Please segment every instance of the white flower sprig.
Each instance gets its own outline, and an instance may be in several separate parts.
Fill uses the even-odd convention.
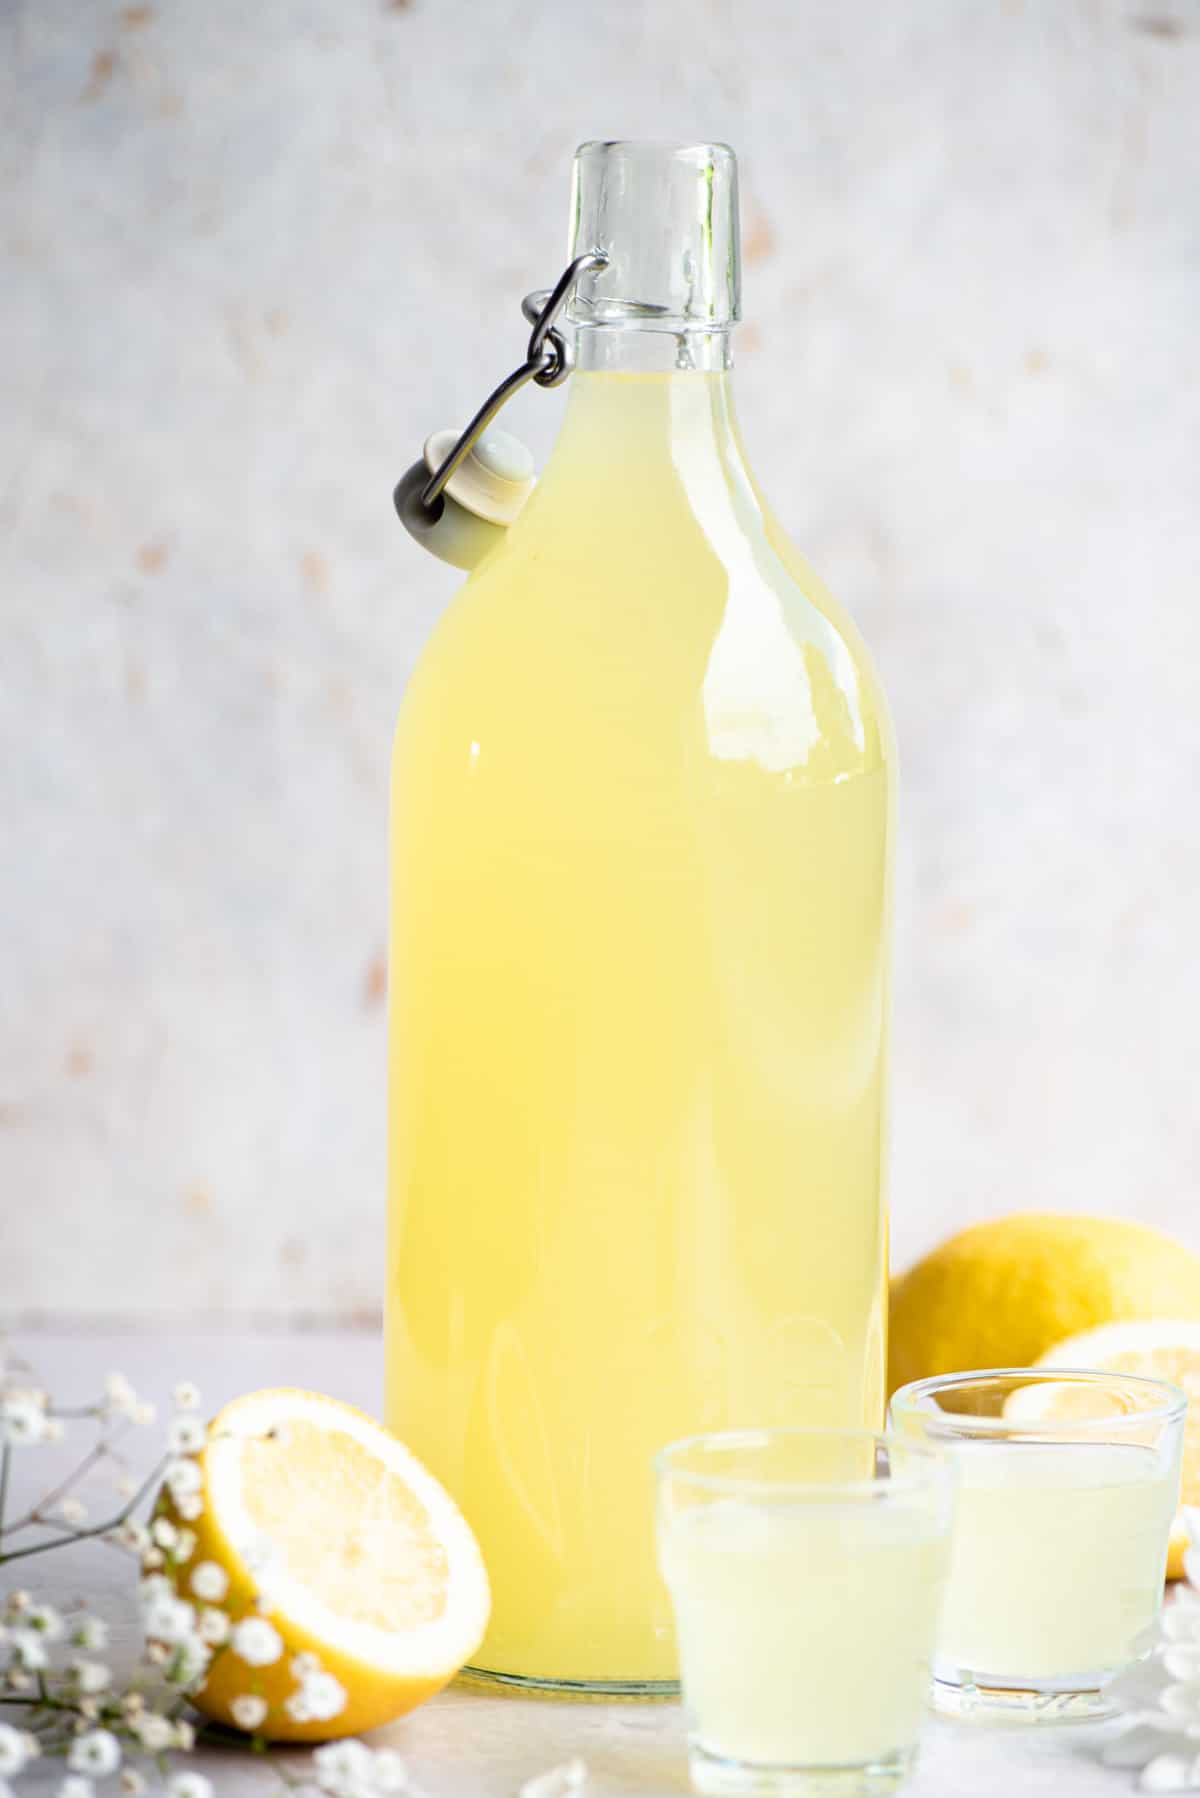
[[[1103,1758],[1110,1765],[1142,1769],[1137,1789],[1154,1793],[1200,1791],[1200,1511],[1188,1510],[1184,1515],[1191,1544],[1184,1558],[1185,1577],[1165,1606],[1149,1653],[1106,1686],[1106,1694],[1121,1712],[1128,1727],[1104,1747]]]
[[[163,1790],[168,1798],[214,1798],[211,1780],[167,1757],[189,1754],[211,1725],[184,1714],[219,1656],[245,1669],[244,1688],[231,1699],[230,1712],[253,1750],[262,1754],[269,1706],[260,1688],[262,1669],[277,1667],[287,1653],[283,1637],[267,1614],[271,1579],[281,1572],[274,1544],[258,1537],[240,1550],[257,1588],[240,1611],[232,1610],[229,1575],[215,1560],[198,1557],[194,1524],[203,1516],[203,1478],[197,1458],[208,1440],[196,1385],[183,1381],[175,1387],[164,1452],[144,1479],[131,1473],[124,1446],[129,1431],[153,1423],[154,1409],[120,1372],[108,1375],[100,1400],[75,1408],[58,1407],[24,1363],[0,1359],[0,1566],[93,1538],[136,1558],[142,1574],[136,1591],[146,1645],[129,1681],[118,1682],[102,1657],[109,1643],[108,1625],[81,1604],[63,1611],[14,1589],[0,1605],[0,1705],[18,1707],[28,1728],[0,1722],[0,1798],[18,1798],[12,1783],[44,1756],[59,1756],[66,1764],[55,1798],[98,1798],[97,1786],[129,1798]],[[347,1738],[316,1748],[305,1768],[282,1772],[286,1784],[340,1798],[421,1798],[398,1752]],[[40,1444],[58,1443],[76,1423],[96,1432],[73,1471],[22,1516],[7,1520],[5,1511],[12,1457]],[[314,1653],[300,1653],[287,1662],[293,1687],[281,1704],[295,1722],[333,1723],[346,1707],[349,1694]],[[585,1765],[576,1759],[524,1782],[518,1798],[563,1798],[586,1785]],[[79,1488],[104,1472],[111,1476],[121,1503],[93,1522]],[[171,1515],[138,1516],[160,1486],[169,1494]]]

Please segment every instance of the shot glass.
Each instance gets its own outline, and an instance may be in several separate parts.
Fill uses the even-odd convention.
[[[1102,1687],[1147,1648],[1161,1606],[1169,1535],[1177,1504],[1186,1395],[1166,1382],[1111,1372],[1012,1369],[962,1373],[915,1382],[891,1398],[891,1426],[900,1438],[948,1448],[958,1464],[959,1490],[948,1587],[934,1663],[933,1706],[950,1714],[1048,1721],[1087,1720],[1111,1714]]]
[[[932,1651],[945,1582],[955,1474],[948,1458],[915,1439],[852,1432],[780,1430],[704,1435],[667,1446],[657,1458],[659,1558],[676,1617],[693,1788],[702,1793],[848,1797],[894,1791],[912,1765],[927,1695]]]

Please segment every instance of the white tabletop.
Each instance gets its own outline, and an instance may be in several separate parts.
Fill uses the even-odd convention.
[[[669,1798],[687,1791],[682,1718],[677,1704],[570,1703],[498,1697],[465,1686],[452,1688],[376,1738],[403,1752],[413,1781],[433,1798],[513,1798],[528,1777],[578,1754],[590,1770],[586,1798]],[[257,1386],[287,1383],[322,1390],[379,1412],[382,1350],[373,1336],[314,1333],[286,1335],[35,1335],[17,1344],[62,1404],[95,1396],[106,1371],[122,1370],[141,1393],[165,1407],[172,1384],[185,1377],[199,1384],[207,1408]],[[907,1791],[911,1798],[1024,1798],[1053,1792],[1056,1798],[1114,1798],[1133,1789],[1133,1775],[1101,1766],[1095,1748],[1109,1730],[1077,1726],[1029,1728],[958,1724],[930,1718],[918,1770]],[[109,1550],[92,1544],[30,1560],[22,1569],[22,1582],[54,1604],[84,1592],[115,1628],[115,1660],[132,1653],[136,1635],[132,1571]],[[282,1788],[271,1769],[229,1750],[202,1748],[187,1762],[212,1778],[222,1798],[275,1798]],[[28,1480],[39,1450],[18,1457]],[[41,1786],[52,1770],[20,1786]]]

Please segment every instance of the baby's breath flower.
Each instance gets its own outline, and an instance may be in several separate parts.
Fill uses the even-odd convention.
[[[30,1757],[23,1732],[8,1724],[0,1722],[0,1777],[10,1777],[20,1773]]]
[[[345,1707],[347,1696],[345,1689],[333,1675],[323,1670],[306,1676],[297,1691],[284,1700],[284,1708],[296,1722],[327,1721],[341,1712]]]
[[[83,1696],[76,1701],[76,1719],[75,1726],[77,1733],[84,1734],[87,1722],[96,1722],[99,1717],[99,1705],[97,1699],[91,1696]]]
[[[195,1728],[187,1719],[178,1719],[174,1725],[174,1735],[173,1746],[181,1752],[191,1752],[195,1745]]]
[[[32,1601],[30,1594],[26,1589],[18,1588],[11,1593],[6,1602],[6,1615],[17,1615],[26,1610]]]
[[[210,1781],[203,1775],[190,1770],[173,1773],[168,1777],[165,1788],[169,1798],[212,1798],[213,1787]]]
[[[180,1566],[189,1561],[192,1557],[195,1551],[197,1540],[195,1532],[188,1528],[183,1528],[178,1531],[175,1545],[171,1555],[172,1562]]]
[[[149,1533],[144,1525],[132,1519],[126,1519],[114,1533],[114,1538],[120,1546],[140,1554],[145,1552],[150,1546]]]
[[[70,1774],[60,1782],[57,1791],[57,1798],[94,1798],[94,1787],[91,1779],[77,1774]]]
[[[68,1497],[62,1500],[58,1507],[58,1514],[62,1521],[72,1526],[81,1524],[86,1520],[87,1514],[86,1507],[78,1498]]]
[[[119,1415],[132,1416],[139,1402],[138,1397],[131,1383],[122,1372],[109,1372],[104,1383],[104,1397],[107,1410]]]
[[[230,1710],[236,1725],[247,1731],[253,1731],[266,1719],[268,1708],[266,1701],[257,1695],[244,1694],[236,1697],[231,1701]]]
[[[62,1441],[65,1433],[65,1426],[63,1420],[57,1416],[47,1415],[44,1421],[42,1431],[42,1439],[49,1443],[56,1443]]]
[[[227,1640],[231,1626],[228,1616],[219,1609],[208,1607],[200,1611],[196,1626],[199,1637],[205,1644],[211,1647],[219,1646]]]
[[[42,1671],[49,1665],[49,1658],[45,1645],[45,1639],[39,1632],[24,1628],[15,1628],[11,1635],[11,1648],[16,1667],[30,1671]],[[10,1669],[9,1683],[15,1691],[22,1689]]]
[[[131,1798],[140,1798],[146,1789],[146,1782],[144,1778],[137,1770],[126,1767],[122,1770],[120,1778],[121,1790]]]
[[[139,1401],[134,1407],[131,1413],[132,1421],[138,1426],[146,1426],[154,1422],[157,1412],[157,1408],[153,1403],[146,1401]]]
[[[140,1714],[145,1709],[145,1699],[141,1692],[134,1690],[126,1693],[120,1701],[123,1714],[128,1718],[132,1718]]]
[[[228,1575],[219,1564],[210,1560],[206,1560],[199,1563],[192,1571],[189,1582],[192,1592],[199,1598],[210,1603],[218,1603],[226,1597],[229,1585]]]
[[[278,1662],[283,1652],[283,1642],[277,1630],[264,1618],[253,1617],[242,1620],[232,1629],[231,1644],[233,1652],[249,1666],[265,1666]]]
[[[130,1730],[137,1738],[146,1752],[150,1754],[161,1753],[170,1747],[173,1737],[173,1726],[167,1718],[153,1711],[144,1711],[130,1721]]]
[[[207,1427],[200,1417],[184,1413],[173,1417],[170,1422],[167,1435],[168,1447],[172,1453],[182,1455],[197,1453],[204,1447],[207,1437]]]
[[[95,1694],[105,1691],[111,1683],[111,1673],[109,1668],[101,1662],[76,1660],[70,1664],[69,1671],[72,1682],[78,1691],[84,1694]]]
[[[108,1624],[102,1619],[91,1615],[85,1615],[76,1622],[71,1633],[70,1640],[72,1645],[93,1652],[103,1650],[107,1645],[109,1638]]]
[[[181,1517],[190,1522],[197,1520],[203,1513],[204,1508],[202,1499],[197,1494],[186,1494],[176,1499],[176,1507]]]
[[[170,1550],[175,1547],[177,1540],[177,1529],[166,1517],[155,1518],[150,1527],[151,1538],[159,1547],[165,1550]]]
[[[31,1605],[25,1608],[22,1619],[24,1627],[38,1632],[47,1640],[57,1640],[62,1636],[64,1629],[62,1617],[54,1608],[46,1604]]]
[[[13,1393],[0,1400],[0,1441],[12,1446],[32,1445],[44,1439],[46,1432],[44,1401],[39,1402],[39,1396],[31,1393]]]
[[[172,1401],[175,1408],[180,1411],[192,1411],[198,1409],[200,1402],[200,1394],[196,1385],[189,1381],[183,1381],[176,1384],[173,1390]]]
[[[331,1674],[320,1672],[308,1675],[300,1685],[299,1691],[284,1699],[284,1709],[298,1722],[327,1722],[345,1709],[345,1687]]]
[[[142,1565],[144,1569],[155,1570],[160,1569],[164,1564],[164,1556],[161,1550],[153,1546],[146,1549],[142,1556]]]
[[[172,1583],[164,1574],[155,1573],[140,1579],[138,1586],[138,1596],[140,1604],[144,1607],[151,1602],[161,1598],[170,1598],[175,1595]]]
[[[298,1680],[302,1680],[310,1675],[322,1670],[320,1661],[316,1654],[308,1651],[302,1651],[293,1657],[290,1663],[290,1671]]]
[[[119,1497],[132,1498],[138,1489],[138,1483],[130,1473],[124,1471],[117,1474],[114,1480],[114,1487]]]
[[[159,1641],[149,1641],[145,1649],[144,1654],[144,1659],[152,1665],[160,1667],[165,1665],[170,1657],[171,1650],[166,1643]]]
[[[142,1618],[145,1634],[150,1640],[168,1644],[178,1644],[193,1632],[195,1618],[194,1609],[189,1603],[174,1597],[160,1595],[152,1598],[145,1604]]]
[[[182,1688],[188,1688],[196,1684],[206,1672],[211,1658],[210,1651],[197,1634],[191,1633],[179,1641],[166,1669],[167,1677],[170,1683]]]
[[[354,1737],[320,1747],[314,1751],[312,1759],[318,1782],[326,1790],[337,1795],[368,1790],[372,1759],[372,1751]]]
[[[382,1749],[375,1751],[371,1768],[370,1783],[373,1793],[380,1795],[408,1792],[407,1768],[402,1757],[396,1750]]]
[[[164,1472],[164,1481],[177,1505],[181,1498],[197,1494],[201,1491],[203,1479],[196,1461],[184,1456],[178,1456],[168,1462]]]
[[[70,1771],[92,1777],[105,1777],[116,1771],[120,1764],[121,1750],[117,1737],[108,1730],[98,1729],[79,1736],[70,1746],[67,1757],[67,1764]]]

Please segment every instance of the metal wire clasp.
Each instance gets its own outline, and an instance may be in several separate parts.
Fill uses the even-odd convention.
[[[522,313],[532,327],[523,364],[495,388],[465,427],[452,448],[421,489],[419,503],[427,512],[435,509],[447,483],[497,413],[518,390],[531,380],[545,388],[555,387],[568,377],[574,362],[571,347],[554,323],[580,276],[604,267],[609,258],[601,251],[575,257],[552,289],[532,292],[522,300]],[[395,497],[399,511],[399,486]]]

